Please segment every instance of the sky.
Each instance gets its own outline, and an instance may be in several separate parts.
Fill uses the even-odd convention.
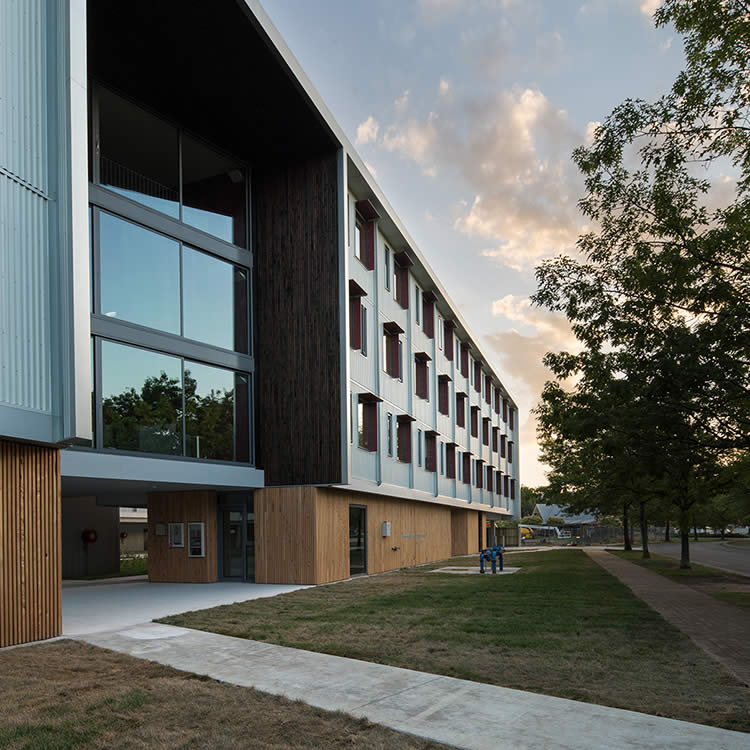
[[[655,29],[652,16],[660,0],[302,0],[262,0],[262,5],[357,150],[492,361],[493,366],[519,406],[521,483],[530,486],[545,484],[544,466],[539,462],[533,409],[549,376],[541,361],[547,351],[574,350],[576,343],[564,318],[532,306],[528,297],[536,290],[534,266],[545,258],[574,253],[577,236],[587,227],[577,208],[583,184],[570,155],[575,147],[590,141],[594,129],[616,105],[628,98],[653,99],[668,89],[685,61],[681,41],[672,28]]]

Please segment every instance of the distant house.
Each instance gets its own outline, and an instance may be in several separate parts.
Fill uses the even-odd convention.
[[[596,522],[596,517],[588,514],[569,514],[564,512],[559,505],[537,503],[535,507],[533,515],[536,515],[542,518],[544,524],[547,524],[550,517],[558,517],[564,519],[566,527],[576,527],[592,525]]]

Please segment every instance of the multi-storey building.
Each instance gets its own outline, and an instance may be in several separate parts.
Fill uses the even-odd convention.
[[[30,0],[2,4],[0,147],[0,646],[59,634],[62,545],[79,545],[76,555],[87,562],[101,543],[93,514],[82,522],[85,507],[148,507],[149,576],[151,581],[253,580],[260,583],[318,583],[475,552],[482,543],[486,514],[518,517],[518,409],[446,292],[256,0],[219,0],[213,3]]]

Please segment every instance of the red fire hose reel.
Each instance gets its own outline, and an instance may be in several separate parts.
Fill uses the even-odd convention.
[[[81,535],[81,538],[84,544],[95,543],[98,537],[96,529],[84,529]]]

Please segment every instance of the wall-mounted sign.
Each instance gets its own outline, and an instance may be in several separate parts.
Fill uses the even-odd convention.
[[[201,522],[188,523],[188,557],[205,557],[205,524]]]
[[[184,523],[168,523],[169,531],[169,546],[173,548],[184,548]]]
[[[155,536],[167,536],[167,528],[166,524],[162,523],[155,523]]]

